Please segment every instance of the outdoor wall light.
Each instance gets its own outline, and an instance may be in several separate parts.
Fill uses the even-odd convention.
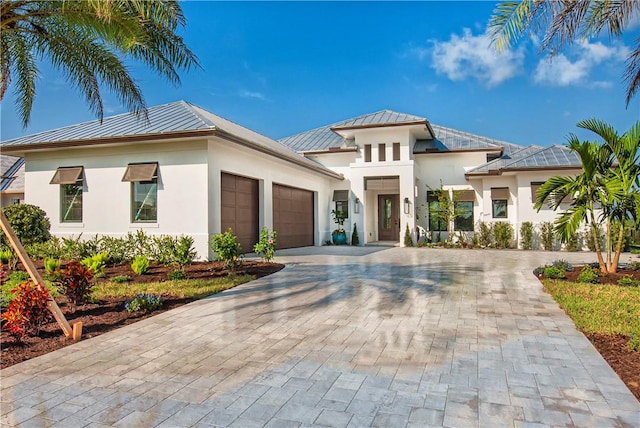
[[[408,197],[405,197],[404,200],[404,212],[405,214],[409,214],[410,212],[410,201]]]
[[[355,198],[354,203],[354,213],[359,214],[360,212],[360,202],[359,198]]]

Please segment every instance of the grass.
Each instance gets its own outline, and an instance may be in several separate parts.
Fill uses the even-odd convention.
[[[640,336],[640,287],[622,287],[615,285],[597,285],[556,280],[543,280],[544,290],[551,294],[554,298],[572,319],[577,327],[584,332],[597,332],[605,334],[618,334]]]
[[[138,294],[153,294],[165,296],[172,296],[180,298],[192,298],[199,299],[226,290],[255,279],[255,276],[249,275],[238,275],[233,278],[229,277],[210,279],[205,280],[201,279],[180,280],[146,283],[119,283],[111,281],[100,283],[93,287],[92,292],[92,298],[97,299],[108,297],[132,297]]]

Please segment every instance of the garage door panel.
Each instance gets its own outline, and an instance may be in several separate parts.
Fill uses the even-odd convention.
[[[230,227],[246,253],[252,251],[253,245],[258,241],[259,235],[259,188],[257,180],[225,173],[221,173],[221,185],[222,189],[221,200],[221,224],[223,233]]]
[[[273,208],[274,228],[278,233],[278,248],[288,248],[314,245],[314,205],[313,192],[281,185],[274,184],[272,193],[273,197]]]

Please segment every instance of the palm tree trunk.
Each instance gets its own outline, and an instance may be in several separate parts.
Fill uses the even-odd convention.
[[[612,269],[609,271],[612,273],[616,273],[619,261],[623,247],[624,239],[624,223],[622,222],[621,224],[615,252]]]
[[[591,209],[591,226],[593,234],[594,241],[594,245],[596,249],[596,253],[601,273],[607,273],[607,271],[603,257],[599,239],[598,235],[598,231],[596,226],[595,217]]]
[[[610,273],[612,264],[611,257],[611,247],[612,249],[611,240],[611,222],[609,218],[607,218],[606,223],[606,250],[607,254],[606,267],[606,271]]]

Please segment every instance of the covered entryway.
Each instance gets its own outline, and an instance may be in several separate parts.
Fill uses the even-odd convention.
[[[252,252],[254,244],[258,242],[259,236],[259,185],[258,180],[226,173],[221,173],[221,231],[223,232],[231,228],[242,246],[243,252]]]
[[[291,187],[278,184],[273,184],[273,219],[274,229],[277,233],[277,248],[281,249],[314,245],[314,197],[313,192],[306,190]]]
[[[380,241],[399,241],[400,228],[399,215],[399,195],[395,194],[396,195],[378,195],[378,237]]]

